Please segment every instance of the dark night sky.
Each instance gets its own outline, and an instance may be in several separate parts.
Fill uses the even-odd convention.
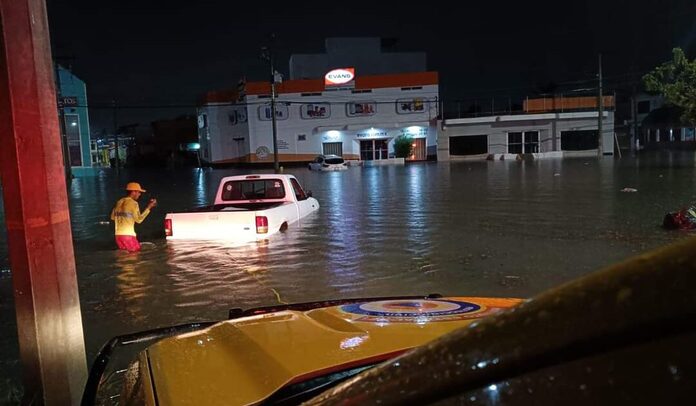
[[[451,2],[368,2],[361,6],[359,2],[284,2],[268,8],[269,2],[211,1],[112,1],[48,0],[49,20],[55,56],[70,56],[73,71],[87,83],[93,129],[112,128],[111,111],[95,108],[116,98],[120,104],[151,106],[174,105],[194,105],[197,97],[208,90],[232,88],[243,74],[250,80],[266,80],[266,67],[258,55],[270,32],[277,34],[278,70],[287,74],[289,53],[322,52],[324,38],[332,36],[378,36],[399,38],[397,50],[427,52],[429,68],[440,72],[441,96],[449,100],[532,94],[539,83],[580,81],[593,78],[596,72],[597,54],[602,53],[609,88],[618,85],[633,69],[642,72],[669,58],[672,47],[683,46],[691,58],[696,57],[696,3],[692,0],[634,1],[515,1],[457,2],[459,10],[454,10]],[[148,123],[151,119],[173,117],[181,113],[181,108],[121,110],[119,124],[137,122]]]

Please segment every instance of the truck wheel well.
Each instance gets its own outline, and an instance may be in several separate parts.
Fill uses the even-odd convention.
[[[283,222],[280,227],[279,231],[281,232],[285,232],[288,228],[288,226],[287,222]]]

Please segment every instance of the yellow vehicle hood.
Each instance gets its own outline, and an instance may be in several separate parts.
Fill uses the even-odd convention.
[[[221,322],[203,330],[162,340],[140,353],[138,357],[139,372],[142,384],[139,398],[149,403],[165,405],[189,404],[209,404],[242,405],[259,403],[284,386],[357,366],[373,364],[393,357],[411,348],[422,345],[453,330],[466,326],[475,320],[520,303],[520,299],[464,297],[451,297],[436,299],[394,299],[321,308],[305,311],[282,311]],[[134,393],[124,396],[132,399]]]

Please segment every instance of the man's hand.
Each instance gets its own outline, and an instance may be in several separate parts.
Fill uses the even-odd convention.
[[[154,199],[150,199],[147,206],[147,209],[150,209],[156,206],[157,204],[157,200],[153,198]]]

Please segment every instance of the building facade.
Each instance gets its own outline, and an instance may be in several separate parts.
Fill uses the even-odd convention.
[[[70,166],[74,168],[73,173],[79,173],[81,168],[88,168],[98,161],[98,156],[92,153],[90,138],[89,121],[86,87],[85,83],[67,69],[58,65],[56,69],[57,77],[57,86],[59,91],[58,100],[59,106],[63,108],[62,118],[67,139],[67,152]]]
[[[514,159],[527,156],[537,158],[545,158],[571,156],[596,156],[599,143],[598,128],[598,111],[578,111],[576,112],[553,112],[452,119],[443,121],[438,142],[438,160],[479,159]],[[614,151],[614,113],[610,111],[603,111],[602,152],[606,155],[612,155]]]
[[[439,106],[438,74],[434,72],[402,73],[385,75],[361,76],[359,71],[348,68],[329,71],[323,79],[289,80],[277,85],[276,115],[279,162],[310,161],[319,154],[336,154],[352,160],[385,160],[393,157],[393,140],[402,135],[413,138],[414,152],[410,160],[423,160],[436,155],[437,121]],[[270,100],[271,88],[268,82],[250,82],[233,91],[207,93],[198,112],[198,132],[202,160],[212,164],[237,163],[241,162],[264,163],[273,162],[272,116]],[[330,74],[352,76],[349,80],[337,79],[339,83],[331,83]]]

